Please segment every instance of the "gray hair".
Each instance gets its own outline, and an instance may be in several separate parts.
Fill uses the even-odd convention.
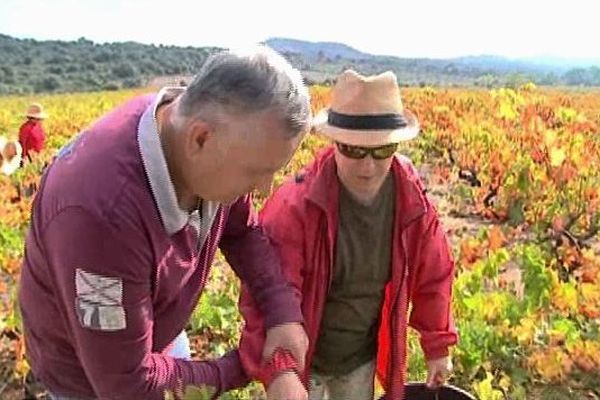
[[[310,98],[308,90],[299,71],[291,66],[280,54],[265,46],[256,46],[244,51],[226,50],[209,57],[181,97],[177,107],[177,114],[186,119],[204,117],[216,108],[243,114],[249,114],[272,109],[282,114],[287,128],[286,137],[294,137],[308,128],[310,121]]]

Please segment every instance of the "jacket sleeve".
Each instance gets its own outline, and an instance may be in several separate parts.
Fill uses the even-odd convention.
[[[30,126],[26,123],[25,123],[21,125],[19,133],[19,141],[22,147],[23,155],[24,158],[28,157],[29,153],[31,150],[30,138],[31,132]]]
[[[265,326],[269,328],[282,324],[295,322],[302,323],[303,321],[298,297],[294,295],[291,287],[284,277],[281,270],[281,263],[276,251],[259,225],[253,208],[251,195],[247,195],[232,205],[227,220],[224,232],[219,245],[226,259],[252,295],[257,305],[265,317]]]
[[[60,212],[43,229],[44,247],[61,311],[60,315],[70,333],[74,350],[97,397],[103,399],[141,399],[164,400],[165,390],[174,390],[181,385],[209,385],[219,392],[243,385],[248,380],[243,372],[237,351],[232,351],[220,359],[200,362],[176,359],[153,351],[153,327],[154,319],[151,293],[152,257],[139,229],[132,226],[115,225],[102,217],[78,207],[70,207]],[[115,224],[125,224],[121,220]]]
[[[452,288],[454,276],[454,263],[444,230],[440,223],[435,207],[427,200],[427,211],[419,223],[418,240],[414,257],[416,274],[414,281],[412,295],[412,309],[409,322],[420,334],[420,343],[427,360],[440,358],[449,355],[449,347],[457,343],[458,338],[451,314],[452,296]]]
[[[260,216],[260,221],[268,237],[275,248],[281,260],[284,277],[291,286],[293,291],[293,295],[297,302],[301,305],[303,278],[302,273],[304,266],[304,241],[302,221],[289,205],[287,196],[289,192],[281,189],[265,204]],[[265,339],[265,328],[264,317],[258,306],[247,285],[242,285],[240,299],[240,310],[245,321],[244,327],[241,336],[239,351],[242,364],[247,375],[253,379],[259,379],[263,370],[262,352]]]

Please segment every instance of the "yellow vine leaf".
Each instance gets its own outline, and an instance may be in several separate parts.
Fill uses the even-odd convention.
[[[563,165],[562,164],[566,158],[566,152],[561,148],[552,148],[552,149],[550,153],[550,162],[553,167],[557,167],[561,165]]]

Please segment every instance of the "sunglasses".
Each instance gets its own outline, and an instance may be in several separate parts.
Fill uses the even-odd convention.
[[[394,143],[387,145],[376,147],[366,147],[354,146],[336,142],[336,145],[341,154],[349,158],[354,159],[361,159],[365,158],[369,153],[373,159],[377,160],[381,160],[386,159],[393,156],[397,150],[398,144]]]

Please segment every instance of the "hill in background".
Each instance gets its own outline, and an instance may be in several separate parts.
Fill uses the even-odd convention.
[[[392,69],[397,75],[401,84],[409,85],[462,86],[480,86],[489,87],[518,85],[530,81],[540,85],[561,86],[600,86],[600,60],[569,60],[558,58],[535,58],[513,59],[490,55],[469,56],[445,59],[417,58],[403,58],[391,56],[369,54],[352,48],[344,44],[327,42],[312,42],[279,38],[268,39],[265,43],[284,54],[312,80],[321,81],[329,79],[345,68],[352,67],[364,73],[375,73]]]
[[[17,39],[0,33],[0,94],[23,94],[47,92],[65,92],[107,90],[144,86],[150,84],[186,80],[197,72],[208,56],[221,49],[214,47],[183,47],[158,45],[148,45],[132,42],[108,43],[95,43],[84,38],[74,41],[39,41],[31,39]],[[325,42],[312,42],[283,38],[270,38],[265,43],[280,52],[302,71],[308,83],[331,83],[337,74],[347,68],[353,68],[365,74],[372,74],[390,70],[396,72],[401,85],[412,86],[422,85],[445,86],[480,86],[484,87],[515,86],[530,81],[540,85],[600,86],[600,69],[592,64],[600,65],[600,60],[567,60],[552,58],[538,58],[514,60],[502,57],[485,55],[446,59],[404,58],[366,53],[341,43]]]

